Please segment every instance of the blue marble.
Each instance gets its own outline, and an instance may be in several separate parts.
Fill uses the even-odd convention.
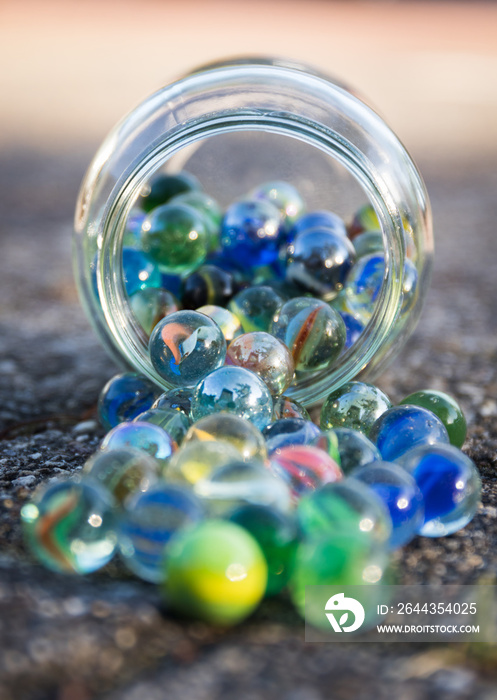
[[[298,286],[316,296],[327,299],[332,299],[343,289],[347,276],[355,261],[355,250],[351,242],[344,236],[326,228],[314,228],[298,234],[287,250],[287,259],[286,278]]]
[[[383,254],[372,254],[359,258],[350,273],[346,281],[345,292],[347,309],[355,316],[359,316],[363,322],[367,322],[372,314],[383,284],[385,273],[385,263]]]
[[[251,267],[269,264],[277,259],[280,245],[284,242],[284,236],[281,225],[281,217],[277,208],[269,202],[263,201],[243,201],[232,204],[226,212],[221,225],[221,245],[225,256],[229,259],[243,262],[246,267]]]
[[[116,375],[109,380],[100,393],[98,404],[98,413],[99,419],[104,429],[109,430],[120,423],[132,420],[141,413],[150,408],[160,393],[160,389],[153,383],[140,374],[130,372]]]
[[[298,445],[305,445],[314,444],[314,440],[323,434],[321,431],[312,421],[299,418],[282,418],[268,425],[263,431],[269,456],[278,454],[282,448]]]
[[[129,296],[140,290],[150,287],[161,287],[161,276],[158,268],[142,251],[129,247],[124,247],[122,253],[122,265],[123,279],[126,291]]]
[[[160,583],[164,577],[163,556],[164,548],[175,533],[200,521],[204,516],[204,509],[199,499],[187,489],[175,484],[161,483],[155,485],[145,493],[138,494],[127,506],[121,518],[118,532],[120,553],[126,566],[139,577],[153,583]]]
[[[325,210],[316,210],[304,214],[296,220],[291,232],[291,239],[300,233],[317,228],[330,230],[342,236],[346,237],[347,233],[345,224],[342,218],[333,212]]]
[[[411,449],[421,445],[432,445],[438,443],[450,443],[447,431],[441,420],[429,410],[412,405],[401,405],[392,407],[386,411],[375,421],[369,433],[369,437],[377,446],[384,460],[394,462]]]
[[[272,397],[266,385],[259,377],[249,370],[234,366],[224,366],[208,374],[196,387],[193,394],[191,410],[191,415],[194,422],[207,415],[224,411],[239,416],[248,420],[261,430],[271,421],[273,406]]]
[[[220,328],[214,321],[205,315],[194,311],[179,311],[169,315],[160,321],[154,329],[149,339],[149,352],[152,364],[161,377],[174,386],[185,387],[194,385],[211,371],[223,365],[226,354],[226,341]]]
[[[163,465],[169,460],[176,448],[173,440],[169,434],[161,427],[155,424],[141,420],[140,422],[136,420],[120,424],[107,433],[101,444],[101,449],[111,450],[120,449],[124,447],[131,447],[147,453],[156,459]]]
[[[449,535],[466,526],[473,518],[479,505],[481,493],[481,478],[473,461],[453,445],[440,444],[438,445],[426,445],[415,448],[399,459],[399,464],[413,476],[424,498],[425,504],[425,513],[424,522],[418,533],[428,537],[437,537]]]
[[[377,461],[381,461],[382,457],[377,447],[361,432],[350,428],[335,428],[324,433],[325,438],[329,434],[336,436],[337,447],[340,458],[340,465],[345,475],[348,475],[353,469],[367,465]],[[321,441],[323,438],[317,437],[312,444],[325,450],[324,444]]]
[[[338,311],[344,322],[346,331],[346,337],[344,350],[347,350],[354,345],[364,330],[364,324],[359,320],[347,312]]]
[[[418,532],[424,520],[424,502],[422,494],[413,477],[398,465],[386,462],[377,462],[370,465],[364,466],[352,471],[350,476],[369,486],[381,499],[389,511],[393,527],[389,542],[392,548],[400,547],[408,543]]]
[[[375,253],[359,258],[347,278],[345,287],[346,309],[366,323],[372,315],[382,287],[385,275],[385,259],[383,254]],[[401,309],[403,314],[411,309],[416,299],[418,276],[417,270],[412,260],[406,259],[404,263]]]
[[[168,291],[172,294],[177,298],[179,298],[181,294],[182,286],[182,277],[178,275],[170,274],[161,271],[161,282],[160,286]]]

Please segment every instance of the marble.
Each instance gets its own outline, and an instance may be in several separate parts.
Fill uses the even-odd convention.
[[[161,426],[145,421],[136,419],[133,421],[120,424],[109,431],[102,441],[100,447],[103,450],[116,450],[129,447],[136,449],[151,455],[154,458],[163,466],[165,465],[175,451],[176,447],[173,440],[167,432]]]
[[[346,333],[346,337],[344,346],[344,350],[350,349],[357,341],[361,335],[365,327],[361,321],[347,312],[339,310],[339,313],[345,325]]]
[[[351,473],[351,477],[365,484],[374,491],[388,509],[392,522],[392,532],[388,544],[393,548],[402,547],[414,538],[424,521],[424,501],[423,496],[414,478],[404,469],[396,464],[381,461],[355,469]]]
[[[161,464],[148,453],[129,447],[123,447],[118,449],[108,450],[99,450],[84,464],[83,473],[86,479],[96,483],[110,492],[118,505],[122,507],[133,494],[146,491],[159,479],[161,472]]]
[[[347,227],[349,238],[354,239],[359,234],[368,231],[381,231],[381,225],[378,217],[372,205],[368,203],[360,207],[355,213],[352,220]]]
[[[160,584],[164,576],[163,557],[165,548],[174,535],[200,522],[205,515],[201,502],[188,490],[178,485],[161,482],[157,484],[144,493],[137,494],[128,505],[119,520],[118,537],[120,553],[125,566],[140,578],[155,584]]]
[[[181,194],[177,195],[170,200],[171,204],[187,205],[192,207],[202,214],[207,228],[209,241],[208,246],[209,253],[217,250],[219,246],[219,238],[220,226],[222,218],[222,211],[218,203],[211,197],[204,192],[197,190],[192,190]]]
[[[335,297],[343,288],[349,272],[354,264],[356,256],[353,245],[346,237],[327,228],[316,228],[300,232],[288,247],[287,252],[286,278],[306,291],[311,292],[314,296],[329,300]]]
[[[226,341],[220,328],[214,321],[203,314],[193,311],[179,311],[164,318],[155,328],[151,335],[149,343],[149,352],[152,364],[157,372],[169,383],[175,386],[184,387],[193,386],[212,371],[224,364],[226,353]]]
[[[122,253],[122,276],[126,294],[130,296],[134,295],[137,291],[161,286],[161,278],[159,269],[155,263],[143,252],[134,248],[124,247]]]
[[[263,431],[263,435],[266,441],[266,445],[269,455],[278,454],[283,448],[301,445],[307,445],[312,443],[315,439],[321,435],[321,431],[312,421],[299,418],[282,418],[268,425]]]
[[[387,549],[381,544],[373,544],[361,533],[342,532],[323,537],[306,539],[298,546],[295,564],[289,586],[290,597],[300,615],[305,619],[306,623],[329,631],[329,622],[324,613],[324,605],[309,596],[306,605],[306,587],[311,586],[342,586],[361,585],[373,588],[376,584],[390,583],[389,572],[389,558]]]
[[[305,213],[296,220],[291,231],[291,237],[292,239],[299,234],[316,228],[329,230],[344,237],[348,236],[345,224],[342,218],[333,212],[326,210],[316,210]]]
[[[136,417],[135,421],[144,421],[158,426],[166,432],[172,441],[173,451],[176,451],[183,441],[190,427],[191,423],[190,419],[181,411],[177,411],[173,409],[163,408],[152,408]]]
[[[369,437],[376,445],[385,461],[395,462],[403,455],[411,449],[423,445],[432,445],[440,443],[449,443],[448,433],[443,423],[433,412],[421,407],[410,405],[394,406],[380,416],[371,428]]]
[[[382,457],[376,445],[362,433],[356,430],[348,428],[337,428],[328,430],[324,434],[324,438],[317,438],[314,444],[324,450],[325,441],[330,441],[338,449],[339,457],[337,461],[340,465],[344,474],[348,475],[353,469],[370,464],[376,461],[381,461]]]
[[[194,491],[202,499],[208,513],[214,517],[222,517],[238,506],[244,504],[249,504],[263,506],[271,506],[283,512],[289,511],[292,505],[292,499],[289,486],[286,480],[276,473],[265,468],[261,463],[253,461],[248,462],[238,459],[217,468],[204,478],[196,481],[194,485]]]
[[[350,381],[330,393],[323,405],[320,418],[320,425],[323,430],[340,427],[357,430],[367,435],[375,421],[392,406],[389,397],[377,387],[368,383],[357,381]]]
[[[270,328],[270,332],[287,346],[291,352],[294,360],[296,370],[302,372],[322,370],[330,367],[339,356],[345,344],[346,332],[344,323],[339,314],[324,302],[317,299],[302,297],[297,297],[285,303],[277,313]]]
[[[326,484],[318,490],[302,497],[297,508],[297,517],[300,529],[305,538],[312,538],[327,537],[341,533],[345,534],[349,533],[360,534],[373,541],[384,543],[388,542],[391,538],[393,527],[390,514],[382,499],[373,490],[359,480],[352,478],[347,478],[336,483]]]
[[[116,375],[107,382],[100,393],[98,403],[98,414],[99,420],[105,430],[109,430],[120,423],[132,420],[138,415],[151,407],[160,393],[160,389],[153,383],[143,376],[132,372],[128,372]]]
[[[203,444],[213,441],[224,443],[235,448],[244,461],[253,460],[263,462],[267,459],[267,451],[265,439],[260,430],[251,421],[230,413],[213,413],[202,418],[194,423],[189,430],[185,438],[185,445],[192,442],[199,442]]]
[[[203,263],[207,255],[209,243],[208,231],[203,217],[197,210],[190,206],[179,204],[165,204],[152,210],[142,224],[141,242],[142,250],[158,265],[163,272],[171,274],[185,274]]]
[[[236,202],[227,208],[221,226],[221,244],[224,256],[229,259],[236,261],[243,261],[244,266],[251,267],[270,264],[278,258],[279,247],[284,241],[280,211],[270,202],[262,200],[247,200]]]
[[[275,422],[284,418],[301,418],[308,421],[312,420],[306,408],[297,401],[290,398],[284,395],[282,395],[274,398],[273,407],[273,414],[272,421]]]
[[[450,443],[459,448],[462,447],[467,435],[467,427],[466,420],[460,406],[454,398],[443,392],[429,389],[415,392],[404,398],[399,405],[415,405],[430,410],[442,421],[448,432]]]
[[[242,334],[242,328],[239,319],[229,310],[220,306],[212,305],[206,305],[198,308],[197,311],[204,314],[213,320],[220,328],[224,336],[227,343],[229,343]]]
[[[229,626],[240,622],[254,611],[264,596],[267,584],[267,566],[263,553],[255,540],[245,529],[231,522],[216,520],[208,520],[178,534],[166,549],[165,574],[162,589],[168,605],[179,613],[216,625]]]
[[[150,212],[153,209],[168,202],[174,197],[178,195],[194,191],[200,191],[201,187],[200,183],[194,175],[185,171],[180,171],[176,173],[158,173],[151,178],[143,187],[136,205],[146,212]]]
[[[102,567],[112,559],[117,546],[116,525],[112,499],[109,493],[101,486],[73,480],[64,480],[50,484],[36,493],[33,499],[21,508],[21,519],[25,540],[33,555],[48,568],[56,572],[74,574],[85,574],[90,573]]]
[[[399,459],[399,463],[414,479],[423,495],[425,506],[424,521],[419,529],[419,534],[428,537],[440,537],[449,535],[465,527],[474,517],[479,507],[482,487],[480,475],[473,461],[452,444],[421,445],[408,452]]]
[[[290,386],[294,377],[294,362],[289,350],[282,342],[267,332],[250,332],[240,335],[229,344],[226,355],[226,364],[243,367],[253,372],[264,381],[272,395],[280,395]]]
[[[146,336],[148,337],[158,322],[168,315],[177,311],[181,308],[178,301],[171,293],[164,289],[160,288],[147,288],[138,290],[130,297],[129,302],[131,310]]]
[[[286,479],[291,489],[293,499],[296,503],[304,494],[321,488],[324,484],[339,481],[343,476],[341,469],[331,458],[328,454],[318,448],[307,445],[282,448],[280,452],[271,457],[269,468],[276,475]]]
[[[262,380],[251,371],[241,367],[229,366],[224,366],[208,374],[196,387],[193,394],[191,413],[194,422],[212,413],[227,412],[247,419],[261,430],[271,421],[273,407],[273,403],[270,391]]]
[[[251,197],[256,200],[267,201],[274,205],[280,213],[283,227],[285,231],[290,231],[293,227],[299,217],[301,217],[305,210],[305,203],[297,188],[290,183],[283,181],[270,181],[257,186],[251,193]]]
[[[237,286],[233,276],[230,272],[223,269],[212,264],[204,264],[191,273],[182,281],[181,296],[181,303],[185,309],[198,309],[198,307],[209,305],[220,306],[225,306],[234,295],[237,290]]]
[[[244,332],[270,331],[275,316],[285,301],[282,295],[267,285],[249,287],[241,291],[229,302],[228,307],[231,312],[238,318]]]
[[[285,513],[273,507],[246,504],[240,506],[230,513],[229,520],[241,526],[252,535],[259,545],[267,562],[268,570],[268,576],[266,590],[266,596],[272,596],[283,590],[287,584],[293,569],[299,538],[299,534],[293,514]]]
[[[170,461],[164,473],[167,480],[193,486],[198,481],[208,478],[212,473],[225,464],[236,462],[240,459],[240,454],[233,446],[224,442],[211,441],[205,442],[196,441],[184,443],[180,450],[176,452]]]
[[[159,395],[153,404],[151,408],[170,409],[183,412],[188,417],[190,413],[191,407],[192,389],[179,387],[170,390]]]

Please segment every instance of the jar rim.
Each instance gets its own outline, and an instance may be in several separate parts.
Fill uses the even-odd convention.
[[[148,358],[144,335],[132,314],[127,313],[121,265],[114,264],[122,259],[122,237],[127,217],[144,183],[176,153],[187,146],[220,133],[260,130],[297,139],[321,150],[345,167],[363,189],[377,214],[383,234],[385,255],[385,277],[370,321],[359,338],[327,372],[301,380],[297,386],[293,386],[285,393],[308,406],[317,403],[336,387],[354,378],[363,370],[371,366],[379,351],[387,342],[401,311],[403,267],[406,252],[403,219],[406,206],[405,190],[409,188],[408,214],[425,224],[430,239],[429,203],[424,185],[416,168],[400,142],[375,112],[355,96],[319,75],[305,73],[300,69],[272,65],[243,63],[209,69],[189,75],[155,93],[116,127],[102,147],[118,138],[140,138],[138,123],[168,103],[170,110],[186,107],[189,101],[205,93],[228,89],[245,90],[248,96],[254,86],[280,86],[281,90],[306,92],[298,111],[261,109],[261,100],[245,101],[243,107],[206,112],[189,119],[179,119],[171,129],[164,130],[155,141],[143,143],[141,150],[120,171],[100,222],[101,247],[97,269],[97,282],[103,314],[118,350],[132,366],[167,389],[167,382],[155,372]],[[310,96],[332,110],[340,109],[346,116],[341,132],[303,112],[302,106]],[[396,157],[397,167],[406,176],[402,188],[384,165]],[[352,120],[360,124],[352,139],[344,126]]]

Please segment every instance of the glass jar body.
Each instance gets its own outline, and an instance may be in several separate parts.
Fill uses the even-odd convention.
[[[167,390],[168,384],[155,371],[149,359],[146,336],[131,311],[123,280],[122,251],[127,221],[142,191],[157,170],[173,172],[183,168],[196,175],[205,187],[224,207],[264,180],[286,180],[298,188],[313,209],[343,208],[343,214],[365,201],[374,208],[383,243],[384,275],[373,312],[361,336],[328,371],[301,378],[285,393],[309,406],[320,402],[334,389],[350,379],[374,377],[400,349],[415,326],[429,283],[433,246],[429,201],[421,176],[396,136],[372,109],[345,88],[317,74],[271,62],[244,61],[214,66],[195,72],[153,94],[118,124],[99,149],[85,177],[76,208],[74,246],[75,275],[83,305],[105,347],[120,364],[146,375]],[[407,268],[416,275],[415,294],[409,287]]]

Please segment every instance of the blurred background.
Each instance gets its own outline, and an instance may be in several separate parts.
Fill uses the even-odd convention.
[[[196,65],[215,59],[247,54],[275,55],[306,61],[345,80],[364,94],[389,122],[416,159],[463,161],[469,159],[497,159],[497,3],[472,1],[464,2],[370,2],[311,0],[115,0],[4,0],[0,2],[0,51],[2,108],[0,114],[0,144],[3,149],[19,146],[49,151],[96,147],[110,127],[145,96]]]
[[[474,459],[484,478],[483,505],[472,524],[456,535],[438,540],[419,539],[401,551],[401,572],[405,583],[497,581],[497,313],[497,236],[497,2],[267,0],[0,0],[0,698],[8,700],[163,700],[166,687],[168,700],[273,700],[326,700],[332,687],[336,700],[385,699],[495,700],[496,646],[428,645],[305,645],[301,621],[284,599],[265,603],[254,619],[227,633],[163,616],[155,589],[110,571],[75,580],[42,571],[24,550],[18,512],[40,482],[78,470],[98,445],[102,432],[94,418],[98,391],[116,370],[90,329],[76,296],[71,265],[71,230],[77,192],[87,166],[108,130],[143,98],[186,71],[209,61],[246,54],[280,56],[309,63],[355,87],[382,114],[413,156],[425,178],[433,207],[436,250],[433,280],[419,326],[397,360],[377,382],[395,401],[423,387],[448,391],[462,404],[470,426],[465,451]]]

